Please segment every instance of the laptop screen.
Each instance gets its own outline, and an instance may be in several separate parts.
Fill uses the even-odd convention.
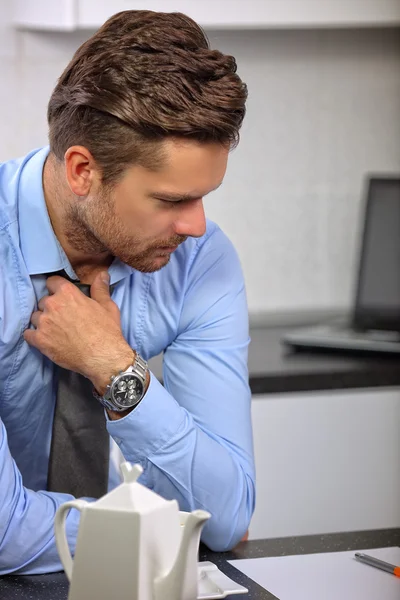
[[[400,331],[400,178],[370,178],[368,187],[365,226],[361,252],[359,278],[353,321],[353,328],[365,330],[371,329]]]

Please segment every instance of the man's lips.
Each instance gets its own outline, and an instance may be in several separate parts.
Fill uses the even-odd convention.
[[[168,246],[160,247],[157,248],[158,251],[167,252],[171,252],[175,251],[178,247],[177,245],[175,246],[166,247]]]

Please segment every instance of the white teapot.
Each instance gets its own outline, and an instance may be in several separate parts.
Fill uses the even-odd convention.
[[[207,511],[197,510],[190,513],[180,513],[176,500],[168,501],[135,481],[143,471],[141,466],[126,462],[121,465],[124,482],[97,501],[89,503],[83,500],[73,500],[60,506],[55,516],[55,534],[57,547],[66,575],[70,582],[68,600],[153,600],[196,600],[198,591],[198,578],[197,559],[200,536],[203,525],[210,515]],[[72,560],[65,533],[65,519],[71,507],[81,511],[81,516],[74,560]]]

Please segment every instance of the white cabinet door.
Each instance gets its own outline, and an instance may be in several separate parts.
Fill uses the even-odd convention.
[[[254,539],[344,531],[400,527],[400,389],[366,389],[295,394],[266,395],[253,397],[252,408],[257,476],[257,505],[250,529],[250,539]]]
[[[37,29],[73,30],[78,29],[96,29],[109,17],[119,11],[130,9],[144,9],[160,11],[178,11],[186,13],[206,28],[269,28],[374,26],[400,24],[400,0],[112,0],[34,0],[15,0],[15,25]]]
[[[14,24],[19,27],[30,29],[58,31],[72,31],[77,29],[78,0],[60,0],[56,1],[50,0],[14,0]]]
[[[149,9],[159,11],[177,11],[184,12],[205,27],[222,28],[247,28],[317,26],[334,26],[385,23],[396,17],[400,23],[400,2],[395,0],[231,0],[117,0],[112,3],[108,0],[79,0],[79,26],[84,27],[95,27],[118,10],[137,9]]]

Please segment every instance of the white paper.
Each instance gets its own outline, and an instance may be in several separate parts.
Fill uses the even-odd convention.
[[[400,578],[376,568],[361,563],[354,558],[356,550],[352,551],[275,557],[234,560],[228,562],[281,600],[400,600]],[[357,550],[400,567],[400,547],[394,547],[366,550]]]

